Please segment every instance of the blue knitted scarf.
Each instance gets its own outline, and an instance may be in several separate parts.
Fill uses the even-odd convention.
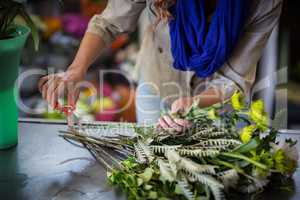
[[[173,65],[175,69],[186,71],[195,71],[198,77],[209,77],[215,72],[226,62],[237,42],[242,32],[248,6],[247,0],[219,0],[215,11],[213,15],[209,27],[207,24],[205,5],[206,0],[177,0],[175,5],[169,9],[174,18],[169,22],[171,42],[171,49],[174,61]]]

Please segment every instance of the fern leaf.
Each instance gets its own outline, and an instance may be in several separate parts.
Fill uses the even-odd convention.
[[[226,135],[226,132],[222,131],[218,131],[214,128],[209,128],[201,130],[200,131],[194,134],[190,137],[193,140],[195,140],[207,137],[214,137]]]
[[[146,163],[147,161],[147,159],[143,152],[136,143],[134,146],[135,154],[135,156],[137,160],[137,162],[142,163]]]
[[[209,174],[213,175],[216,174],[215,169],[219,167],[212,165],[201,165],[194,162],[188,159],[184,159],[182,162],[182,167],[184,171],[191,171],[197,173],[205,174]]]
[[[213,177],[211,175],[199,174],[200,173],[187,172],[186,174],[193,179],[209,187],[215,199],[216,200],[220,200],[224,199],[224,195],[222,190],[224,189],[224,186],[218,181]]]
[[[139,146],[140,150],[142,150],[143,153],[146,157],[149,162],[152,162],[154,159],[153,151],[152,150],[149,146],[144,143],[140,141],[138,141],[137,144]]]
[[[185,156],[195,157],[199,158],[206,157],[213,157],[219,154],[221,152],[217,150],[207,150],[197,149],[193,150],[185,149],[179,149],[177,150],[180,155]]]
[[[171,137],[170,133],[169,135],[164,135],[158,136],[154,138],[154,141],[158,142],[162,142],[162,141],[166,140],[166,139]]]
[[[217,175],[218,177],[222,182],[225,187],[226,188],[233,187],[237,185],[239,178],[239,176],[236,170],[232,169],[222,172],[218,173]]]
[[[231,150],[233,148],[230,148],[230,145],[219,145],[209,146],[203,147],[202,145],[194,144],[196,145],[187,146],[183,147],[186,149],[193,150],[201,149],[202,150],[210,150],[225,151]]]
[[[179,149],[181,146],[181,145],[168,146],[168,145],[163,146],[155,145],[151,145],[150,147],[154,153],[164,154],[166,151],[175,150]]]
[[[189,186],[188,182],[185,180],[180,180],[176,182],[179,184],[177,184],[179,187],[182,193],[186,198],[186,199],[191,200],[195,200],[193,193],[190,189]]]
[[[206,147],[209,146],[213,146],[228,145],[232,145],[237,146],[242,144],[239,140],[229,139],[208,139],[210,140],[201,141],[197,144],[200,146]]]
[[[177,165],[177,170],[191,171],[195,173],[202,173],[211,174],[215,174],[215,168],[218,166],[208,165],[202,165],[195,162],[187,158],[181,157],[176,151],[172,150],[171,151],[167,151],[165,154],[169,162],[169,163],[173,163]]]
[[[157,162],[158,165],[160,170],[160,180],[164,181],[165,180],[171,182],[175,181],[175,177],[174,173],[173,173],[171,168],[170,165],[161,159],[158,159]]]
[[[257,179],[253,181],[254,182],[246,186],[241,187],[240,190],[241,192],[250,194],[251,193],[255,192],[264,188],[269,182],[270,181],[266,179],[264,180],[257,180]]]
[[[169,150],[165,152],[165,155],[169,162],[178,164],[181,160],[182,159],[178,153],[176,151],[172,150]]]

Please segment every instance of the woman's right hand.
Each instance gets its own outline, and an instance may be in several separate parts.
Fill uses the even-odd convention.
[[[57,109],[59,105],[57,100],[61,97],[66,95],[68,100],[68,105],[74,107],[79,95],[79,88],[76,88],[76,86],[79,82],[83,81],[85,76],[86,72],[81,71],[77,68],[70,67],[66,72],[58,73],[45,76],[40,79],[38,85],[40,93],[41,91],[42,96],[51,106],[53,108]]]
[[[170,115],[164,115],[159,119],[158,123],[160,127],[166,130],[174,130],[179,133],[191,127],[192,125],[193,124],[189,121],[184,119],[175,118]],[[173,113],[175,114],[182,110],[186,110],[187,109],[192,105],[193,101],[194,101],[192,97],[186,97],[184,98],[180,98],[173,102],[172,106],[171,107],[171,113]]]

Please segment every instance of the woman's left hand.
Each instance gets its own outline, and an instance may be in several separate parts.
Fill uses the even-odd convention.
[[[163,115],[159,120],[159,126],[166,130],[174,130],[177,132],[181,132],[188,128],[192,125],[190,121],[173,117],[169,115]],[[193,103],[193,98],[191,97],[184,97],[186,98],[181,98],[177,100],[172,104],[171,109],[171,113],[177,113],[180,111],[188,109]]]

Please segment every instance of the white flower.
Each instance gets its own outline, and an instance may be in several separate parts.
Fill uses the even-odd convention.
[[[287,143],[284,141],[282,143],[281,141],[278,145],[274,143],[272,143],[270,144],[272,148],[273,151],[275,152],[279,150],[280,149],[282,149],[284,152],[287,159],[295,161],[298,161],[299,157],[298,151],[297,150],[296,145],[292,146],[292,147]]]

